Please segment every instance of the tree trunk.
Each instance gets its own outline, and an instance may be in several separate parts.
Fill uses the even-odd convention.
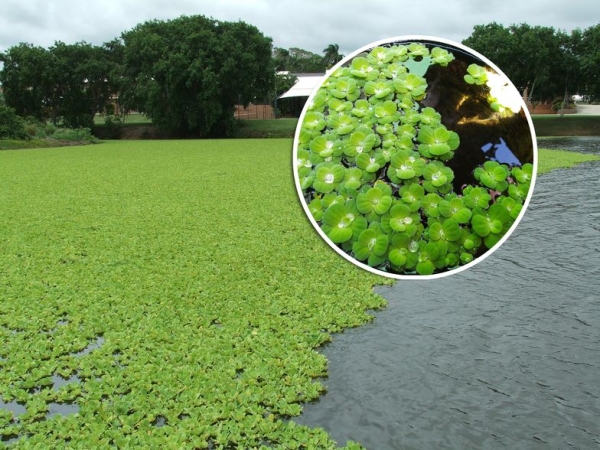
[[[538,79],[534,79],[531,85],[531,90],[529,94],[529,97],[533,99],[534,87],[535,89],[536,81]]]
[[[569,88],[565,87],[565,95],[561,104],[560,114],[561,118],[564,114],[565,104],[569,105],[568,104],[568,89]]]

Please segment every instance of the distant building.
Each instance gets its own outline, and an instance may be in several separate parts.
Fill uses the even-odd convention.
[[[312,91],[322,83],[326,75],[322,73],[292,73],[297,79],[296,83],[286,92],[278,97],[277,102],[279,103],[278,108],[283,114],[288,116],[299,117],[306,102]]]
[[[308,97],[311,93],[315,87],[319,86],[322,82],[324,80],[325,74],[319,73],[299,73],[295,74],[290,74],[297,78],[297,82],[288,91],[283,94],[279,96],[279,99],[285,98],[296,97]]]

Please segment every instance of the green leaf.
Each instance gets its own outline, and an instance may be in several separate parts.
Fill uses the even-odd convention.
[[[460,238],[461,234],[461,229],[457,221],[453,219],[446,219],[443,223],[443,233],[445,240],[450,241],[456,241]]]
[[[468,74],[464,76],[465,81],[470,84],[482,85],[487,82],[487,73],[484,67],[482,67],[476,64],[470,64],[467,69]]]
[[[479,236],[484,237],[491,233],[489,218],[485,216],[478,214],[474,214],[471,220],[473,231]]]

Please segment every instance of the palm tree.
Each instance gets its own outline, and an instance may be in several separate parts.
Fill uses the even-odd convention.
[[[342,59],[343,59],[343,55],[339,54],[339,45],[335,44],[331,44],[326,48],[322,50],[324,54],[323,61],[326,67],[330,68]]]

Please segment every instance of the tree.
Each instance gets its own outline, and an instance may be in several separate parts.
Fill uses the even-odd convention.
[[[275,48],[273,52],[273,59],[274,65],[277,71],[288,71],[294,73],[323,73],[327,70],[327,65],[324,58],[312,52],[302,49],[293,47],[289,49]]]
[[[272,53],[273,63],[274,67],[277,72],[284,71],[289,71],[289,67],[291,66],[290,53],[287,49],[275,47]]]
[[[0,104],[0,139],[8,138],[11,139],[26,139],[28,136],[25,129],[25,124],[23,118],[17,115],[14,109]]]
[[[158,127],[180,135],[211,136],[227,135],[234,124],[233,107],[238,103],[246,106],[257,97],[263,97],[273,93],[274,73],[271,56],[272,48],[271,39],[265,36],[256,28],[243,22],[221,22],[198,15],[185,16],[169,21],[148,21],[122,34],[124,47],[123,77],[121,81],[123,102],[127,107],[145,113]]]
[[[112,67],[109,61],[107,49],[82,42],[70,45],[57,41],[49,50],[52,56],[52,65],[50,71],[50,75],[54,82],[51,94],[52,118],[54,122],[60,117],[64,124],[70,127],[92,127],[94,115],[98,112],[103,112],[108,104],[112,90],[109,82]]]
[[[323,50],[324,54],[323,61],[325,65],[328,69],[334,66],[335,64],[343,59],[343,55],[339,54],[339,45],[335,44],[331,44]]]
[[[574,30],[572,36],[574,52],[581,68],[580,79],[578,85],[580,92],[588,95],[592,101],[596,101],[600,100],[600,23],[586,29],[582,32],[579,30]]]
[[[24,117],[31,116],[43,121],[46,115],[45,109],[49,100],[48,93],[51,83],[49,75],[51,64],[51,56],[47,49],[24,43],[10,48],[0,55],[0,60],[5,64],[0,72],[0,81],[3,91],[5,103],[14,109],[18,115]]]
[[[572,49],[567,35],[551,27],[531,26],[525,23],[518,25],[512,25],[506,28],[494,22],[487,25],[476,25],[470,37],[464,40],[464,44],[483,54],[498,66],[511,80],[521,92],[527,91],[527,95],[533,99],[544,100],[551,99],[564,92],[575,78],[576,71],[573,65]]]
[[[0,81],[3,87],[6,104],[15,109],[16,113],[24,118],[30,116],[40,121],[52,120],[54,124],[60,121],[65,125],[73,127],[92,127],[95,112],[101,112],[105,108],[114,89],[110,79],[115,76],[113,69],[114,65],[110,59],[110,49],[96,46],[83,42],[70,45],[57,41],[53,47],[46,49],[23,43],[9,49],[0,56],[5,65],[0,74]]]

